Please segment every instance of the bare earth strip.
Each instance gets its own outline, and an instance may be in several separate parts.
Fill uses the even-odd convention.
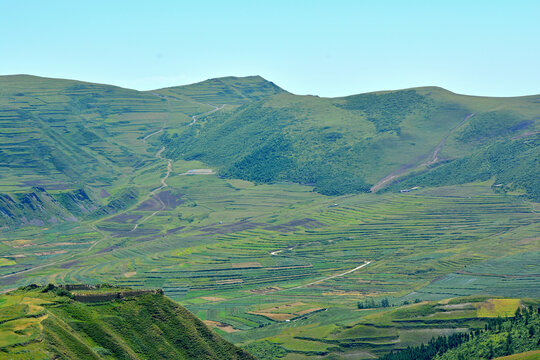
[[[406,164],[397,169],[377,182],[370,190],[370,191],[374,193],[381,189],[391,182],[416,169],[434,164],[440,160],[438,157],[448,138],[452,133],[472,117],[475,114],[469,114],[456,126],[450,130],[450,131],[433,150],[427,155],[423,155],[415,159],[412,163]],[[419,162],[427,157],[428,160],[421,162]]]
[[[368,261],[363,264],[345,272],[322,279],[306,284],[286,289],[284,290],[290,290],[297,289],[309,286],[320,283],[324,281],[332,279],[346,275],[358,270],[370,264],[371,262],[372,261]]]

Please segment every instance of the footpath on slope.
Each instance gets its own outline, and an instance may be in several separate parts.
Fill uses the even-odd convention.
[[[0,276],[0,279],[10,278],[21,274],[37,270],[54,265],[65,263],[72,260],[74,258],[79,255],[90,252],[94,247],[104,240],[108,236],[100,230],[94,225],[90,225],[94,230],[102,234],[103,238],[97,241],[89,248],[79,253],[71,254],[64,258],[47,263]],[[149,197],[151,197],[164,188],[168,186],[166,182],[172,171],[172,159],[167,159],[167,174],[160,180],[161,186],[153,190],[149,193]],[[130,230],[133,231],[137,229],[139,225],[151,218],[161,211],[165,209],[166,206],[161,199],[157,198],[161,202],[162,207],[133,226],[135,227]],[[188,125],[191,125],[196,122],[199,117],[221,110],[227,104],[224,104],[218,107],[208,104],[206,104],[214,107],[215,109],[205,113],[192,116],[193,121]],[[142,139],[144,143],[151,137],[163,132],[166,128],[168,124],[168,118],[167,118],[160,129],[146,136]],[[155,155],[156,158],[161,159],[161,154],[167,149],[163,146]],[[161,97],[161,95],[155,94],[154,95]]]
[[[460,123],[450,130],[447,134],[435,148],[427,154],[421,156],[417,158],[412,162],[408,164],[403,165],[396,170],[392,172],[378,181],[375,185],[371,187],[370,191],[374,193],[386,186],[389,183],[401,177],[406,174],[419,168],[428,166],[433,164],[439,161],[439,155],[447,140],[452,133],[461,126],[473,116],[476,115],[473,113],[466,116]],[[427,158],[429,160],[421,161]]]
[[[172,171],[172,159],[167,159],[167,172],[165,176],[160,180],[161,186],[153,190],[149,194],[149,198],[153,197],[156,193],[168,186],[166,182],[170,175]],[[136,223],[130,231],[132,232],[136,230],[140,225],[156,215],[162,211],[166,208],[166,204],[159,197],[155,197],[156,201],[157,199],[161,205],[159,209],[155,211],[151,214],[145,217]],[[218,107],[210,104],[205,104],[214,107],[214,109],[210,111],[192,116],[192,121],[188,126],[195,124],[199,117],[209,115],[222,109],[226,105],[224,104]],[[166,97],[169,110],[169,115],[160,129],[144,137],[143,139],[144,143],[149,138],[164,131],[167,126],[170,114],[170,110],[169,99]],[[161,155],[166,149],[165,145],[156,153],[155,157],[158,159],[162,159]],[[155,94],[157,96],[163,96]]]

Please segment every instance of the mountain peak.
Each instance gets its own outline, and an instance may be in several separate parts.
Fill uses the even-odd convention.
[[[165,88],[154,91],[165,95],[168,94],[180,95],[200,102],[216,104],[241,104],[249,101],[258,100],[280,93],[288,93],[285,90],[260,76],[257,75],[253,76],[238,77],[232,76],[208,79],[201,82],[187,85]]]

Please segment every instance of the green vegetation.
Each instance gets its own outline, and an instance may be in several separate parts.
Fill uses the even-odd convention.
[[[86,296],[77,301],[70,298],[77,297],[77,293],[50,285],[46,287],[31,286],[2,295],[0,333],[0,357],[12,359],[145,359],[254,359],[250,355],[222,339],[210,330],[199,320],[185,309],[165,297],[159,292],[151,291],[135,293],[128,290],[105,286],[84,292]],[[120,299],[118,293],[123,294]]]
[[[342,107],[349,110],[355,110],[363,112],[367,117],[375,126],[377,132],[395,132],[396,135],[400,135],[401,131],[400,125],[406,116],[410,114],[414,111],[427,106],[427,99],[419,94],[414,90],[406,90],[402,91],[377,94],[375,93],[358,95],[347,97]]]
[[[495,178],[494,190],[506,192],[522,190],[527,196],[535,201],[540,201],[540,180],[537,176],[540,172],[540,135],[535,135],[530,137],[504,142],[497,142],[464,158],[451,161],[423,174],[414,175],[395,186],[394,189],[415,186],[439,186],[459,184],[477,181],[484,181]]]
[[[260,360],[271,360],[281,358],[287,355],[287,351],[282,347],[274,343],[267,341],[262,341],[260,342],[252,343],[245,346],[244,349],[250,353]]]
[[[484,359],[488,360],[497,357],[518,354],[517,356],[508,357],[517,359],[526,358],[528,351],[533,359],[540,345],[540,312],[531,306],[525,309],[517,308],[515,316],[507,319],[500,318],[488,319],[483,329],[479,328],[467,333],[457,334],[430,340],[428,344],[419,346],[388,354],[380,358],[384,360],[434,359],[439,360]]]
[[[473,99],[434,88],[418,89],[358,95],[345,98],[327,99],[281,94],[209,115],[181,134],[165,134],[160,138],[168,156],[178,159],[199,160],[219,168],[220,174],[230,178],[239,178],[260,183],[271,183],[286,181],[315,185],[315,191],[328,195],[368,192],[373,185],[394,171],[398,171],[396,179],[409,173],[426,172],[425,177],[415,177],[401,186],[416,185],[459,184],[496,177],[536,199],[538,187],[533,178],[538,169],[538,145],[529,141],[530,132],[538,127],[538,118],[533,118],[540,110],[532,98],[503,99],[497,111],[491,111],[493,100],[485,98]],[[434,166],[453,159],[452,167],[444,166],[445,171]],[[490,147],[477,151],[478,142]],[[512,143],[510,138],[521,138]],[[445,144],[450,137],[449,147]]]
[[[272,83],[259,76],[249,76],[240,78],[236,77],[227,77],[211,79],[198,83],[185,86],[173,87],[158,90],[155,92],[171,97],[178,97],[191,99],[198,102],[207,103],[214,105],[223,104],[236,105],[265,98],[271,95],[287,92]]]
[[[43,306],[49,317],[25,329],[28,336],[43,334],[38,324],[50,324],[60,348],[111,357],[152,340],[137,338],[140,329],[120,321],[109,305],[83,302],[101,294],[163,287],[165,294],[186,307],[221,336],[263,358],[368,358],[472,329],[483,328],[487,318],[512,315],[525,298],[540,298],[538,275],[539,252],[537,191],[538,153],[538,96],[500,99],[462,96],[431,87],[330,99],[289,94],[259,77],[214,79],[194,85],[143,92],[80,82],[16,76],[0,78],[0,145],[0,255],[0,288],[6,290],[30,284],[109,283],[111,288],[41,293],[56,304]],[[115,344],[91,340],[116,331],[114,326],[131,328]],[[143,320],[149,337],[171,330]],[[45,350],[35,341],[24,346],[35,358]],[[66,327],[84,335],[83,345],[61,329]],[[156,294],[141,294],[151,308]],[[127,319],[129,300],[117,309]],[[54,322],[53,316],[69,319],[67,325]],[[81,324],[80,318],[89,315],[92,326]],[[103,305],[103,319],[91,311]]]
[[[507,136],[521,129],[526,128],[531,125],[534,121],[522,121],[520,114],[508,111],[494,111],[492,112],[481,113],[472,117],[466,126],[457,134],[456,139],[461,142],[465,143],[478,142],[480,143],[485,142],[493,138],[499,138]]]

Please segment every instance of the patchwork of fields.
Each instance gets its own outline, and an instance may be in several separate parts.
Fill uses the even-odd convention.
[[[326,342],[337,324],[350,326],[363,320],[370,311],[354,311],[357,302],[366,298],[388,298],[392,304],[476,294],[534,297],[540,296],[537,271],[538,249],[538,217],[531,204],[518,198],[496,195],[483,183],[403,194],[362,195],[327,197],[313,193],[309,187],[291,184],[257,185],[244,181],[222,179],[214,175],[180,175],[193,168],[204,168],[201,163],[175,162],[167,187],[148,199],[143,197],[126,211],[101,220],[57,225],[44,231],[28,227],[2,235],[2,244],[7,250],[0,280],[4,289],[32,283],[108,283],[135,288],[163,288],[166,294],[186,306],[231,341],[241,343],[270,339],[288,351],[310,354],[332,352],[335,346]],[[401,331],[399,344],[413,344],[436,333],[427,329],[424,338]],[[158,209],[159,199],[166,205],[163,210],[134,229],[134,225]],[[157,184],[162,173],[151,172],[141,175]],[[458,324],[453,323],[439,334],[450,334]],[[368,261],[368,265],[342,276],[334,277],[358,267]],[[165,161],[156,161],[156,169],[165,166]],[[383,333],[382,339],[396,335]]]
[[[494,175],[451,186],[425,187],[410,186],[411,192],[368,193],[326,196],[314,191],[314,185],[302,185],[279,180],[258,183],[220,176],[220,169],[199,160],[205,157],[195,151],[183,160],[183,132],[196,136],[211,127],[213,121],[223,121],[231,139],[228,149],[230,158],[237,156],[235,123],[225,119],[236,109],[256,109],[241,105],[284,91],[260,78],[229,79],[155,91],[139,92],[106,86],[58,81],[53,88],[39,88],[31,78],[2,88],[0,122],[0,141],[0,197],[0,290],[4,291],[33,283],[106,283],[138,289],[161,288],[231,342],[256,349],[267,347],[291,360],[340,353],[366,359],[395,348],[417,345],[436,335],[448,335],[468,327],[481,326],[481,318],[510,315],[523,302],[519,299],[540,297],[540,248],[538,203],[511,185],[499,188]],[[462,146],[433,123],[439,132],[417,152],[424,155],[445,135],[447,157],[458,153]],[[452,129],[468,111],[450,106],[447,127]],[[316,139],[335,141],[341,138],[324,127],[313,140],[319,150],[326,147]],[[367,300],[380,305],[383,299],[391,309],[358,309],[358,303]],[[400,125],[405,130],[415,128],[416,112],[410,112]],[[314,98],[304,98],[302,106],[328,107]],[[37,315],[24,328],[29,337],[39,324]],[[452,303],[442,299],[490,295]],[[369,119],[357,124],[363,131],[372,127]],[[342,106],[323,116],[341,114],[347,109]],[[275,96],[276,107],[291,95]],[[358,120],[355,112],[346,114],[350,123]],[[397,149],[387,151],[386,156],[398,158]],[[246,121],[250,132],[261,128]],[[260,160],[258,151],[248,159]],[[331,170],[325,177],[340,177]],[[276,113],[265,113],[274,122]],[[415,142],[407,142],[406,147],[417,147]],[[218,140],[221,131],[211,130]],[[427,87],[423,92],[441,92]],[[399,126],[393,136],[402,136]],[[529,106],[530,98],[519,103]],[[348,193],[345,188],[332,194]],[[446,106],[436,110],[446,114]],[[387,163],[390,169],[399,164]]]

